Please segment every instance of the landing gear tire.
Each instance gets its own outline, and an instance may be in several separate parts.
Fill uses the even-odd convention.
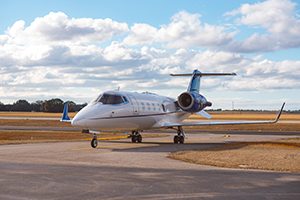
[[[180,136],[176,135],[175,137],[174,135],[174,143],[177,144],[184,144],[184,136]]]
[[[180,137],[176,135],[175,137],[174,135],[174,143],[177,144],[178,144],[179,138]]]
[[[140,143],[142,142],[142,136],[139,134],[137,137],[137,142]]]
[[[175,144],[184,144],[185,136],[185,134],[182,128],[183,127],[178,127],[177,135],[174,136],[174,140],[173,140]]]
[[[179,142],[180,144],[184,144],[184,136],[180,136],[179,138]]]
[[[137,138],[134,134],[131,138],[132,143],[136,143],[137,142]]]
[[[98,144],[98,142],[96,138],[93,138],[91,141],[91,146],[94,148],[96,148]]]
[[[138,143],[136,142],[141,143],[142,141],[142,136],[139,132],[135,131],[133,131],[131,137],[132,144],[133,143]]]

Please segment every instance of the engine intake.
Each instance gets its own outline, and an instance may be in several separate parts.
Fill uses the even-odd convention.
[[[212,104],[212,103],[207,101],[205,97],[197,93],[189,92],[184,92],[178,96],[178,104],[181,109],[188,112],[197,112],[203,109],[208,106],[211,106]]]

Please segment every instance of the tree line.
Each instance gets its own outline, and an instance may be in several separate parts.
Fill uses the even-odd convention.
[[[26,100],[19,100],[15,102],[12,104],[4,104],[0,101],[0,111],[9,111],[30,112],[49,112],[58,113],[63,111],[63,107],[64,103],[61,99],[57,98],[53,98],[55,99],[45,100],[39,100],[35,102],[30,103]],[[77,104],[72,101],[68,101],[69,105],[69,112],[76,112],[83,108],[83,107],[87,105],[87,103],[81,104]]]

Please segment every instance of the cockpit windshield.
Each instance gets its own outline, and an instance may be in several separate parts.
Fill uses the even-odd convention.
[[[114,105],[118,104],[127,103],[128,101],[126,97],[124,96],[119,95],[115,94],[105,94],[104,92],[104,94],[99,97],[98,96],[97,102],[101,102],[103,104],[107,104]]]

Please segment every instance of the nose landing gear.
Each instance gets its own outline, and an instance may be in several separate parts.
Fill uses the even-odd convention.
[[[179,126],[177,131],[177,135],[174,136],[174,144],[183,144],[185,139],[185,133],[182,128],[183,127]]]
[[[97,135],[98,134],[101,132],[93,131],[92,131],[88,129],[84,129],[83,128],[82,133],[91,134],[93,135],[93,139],[91,141],[91,146],[92,148],[96,148],[98,144]]]
[[[98,142],[96,134],[95,135],[94,133],[93,138],[91,141],[91,147],[96,148],[98,144]]]
[[[131,138],[132,143],[141,143],[142,141],[142,135],[137,131],[132,131]]]

